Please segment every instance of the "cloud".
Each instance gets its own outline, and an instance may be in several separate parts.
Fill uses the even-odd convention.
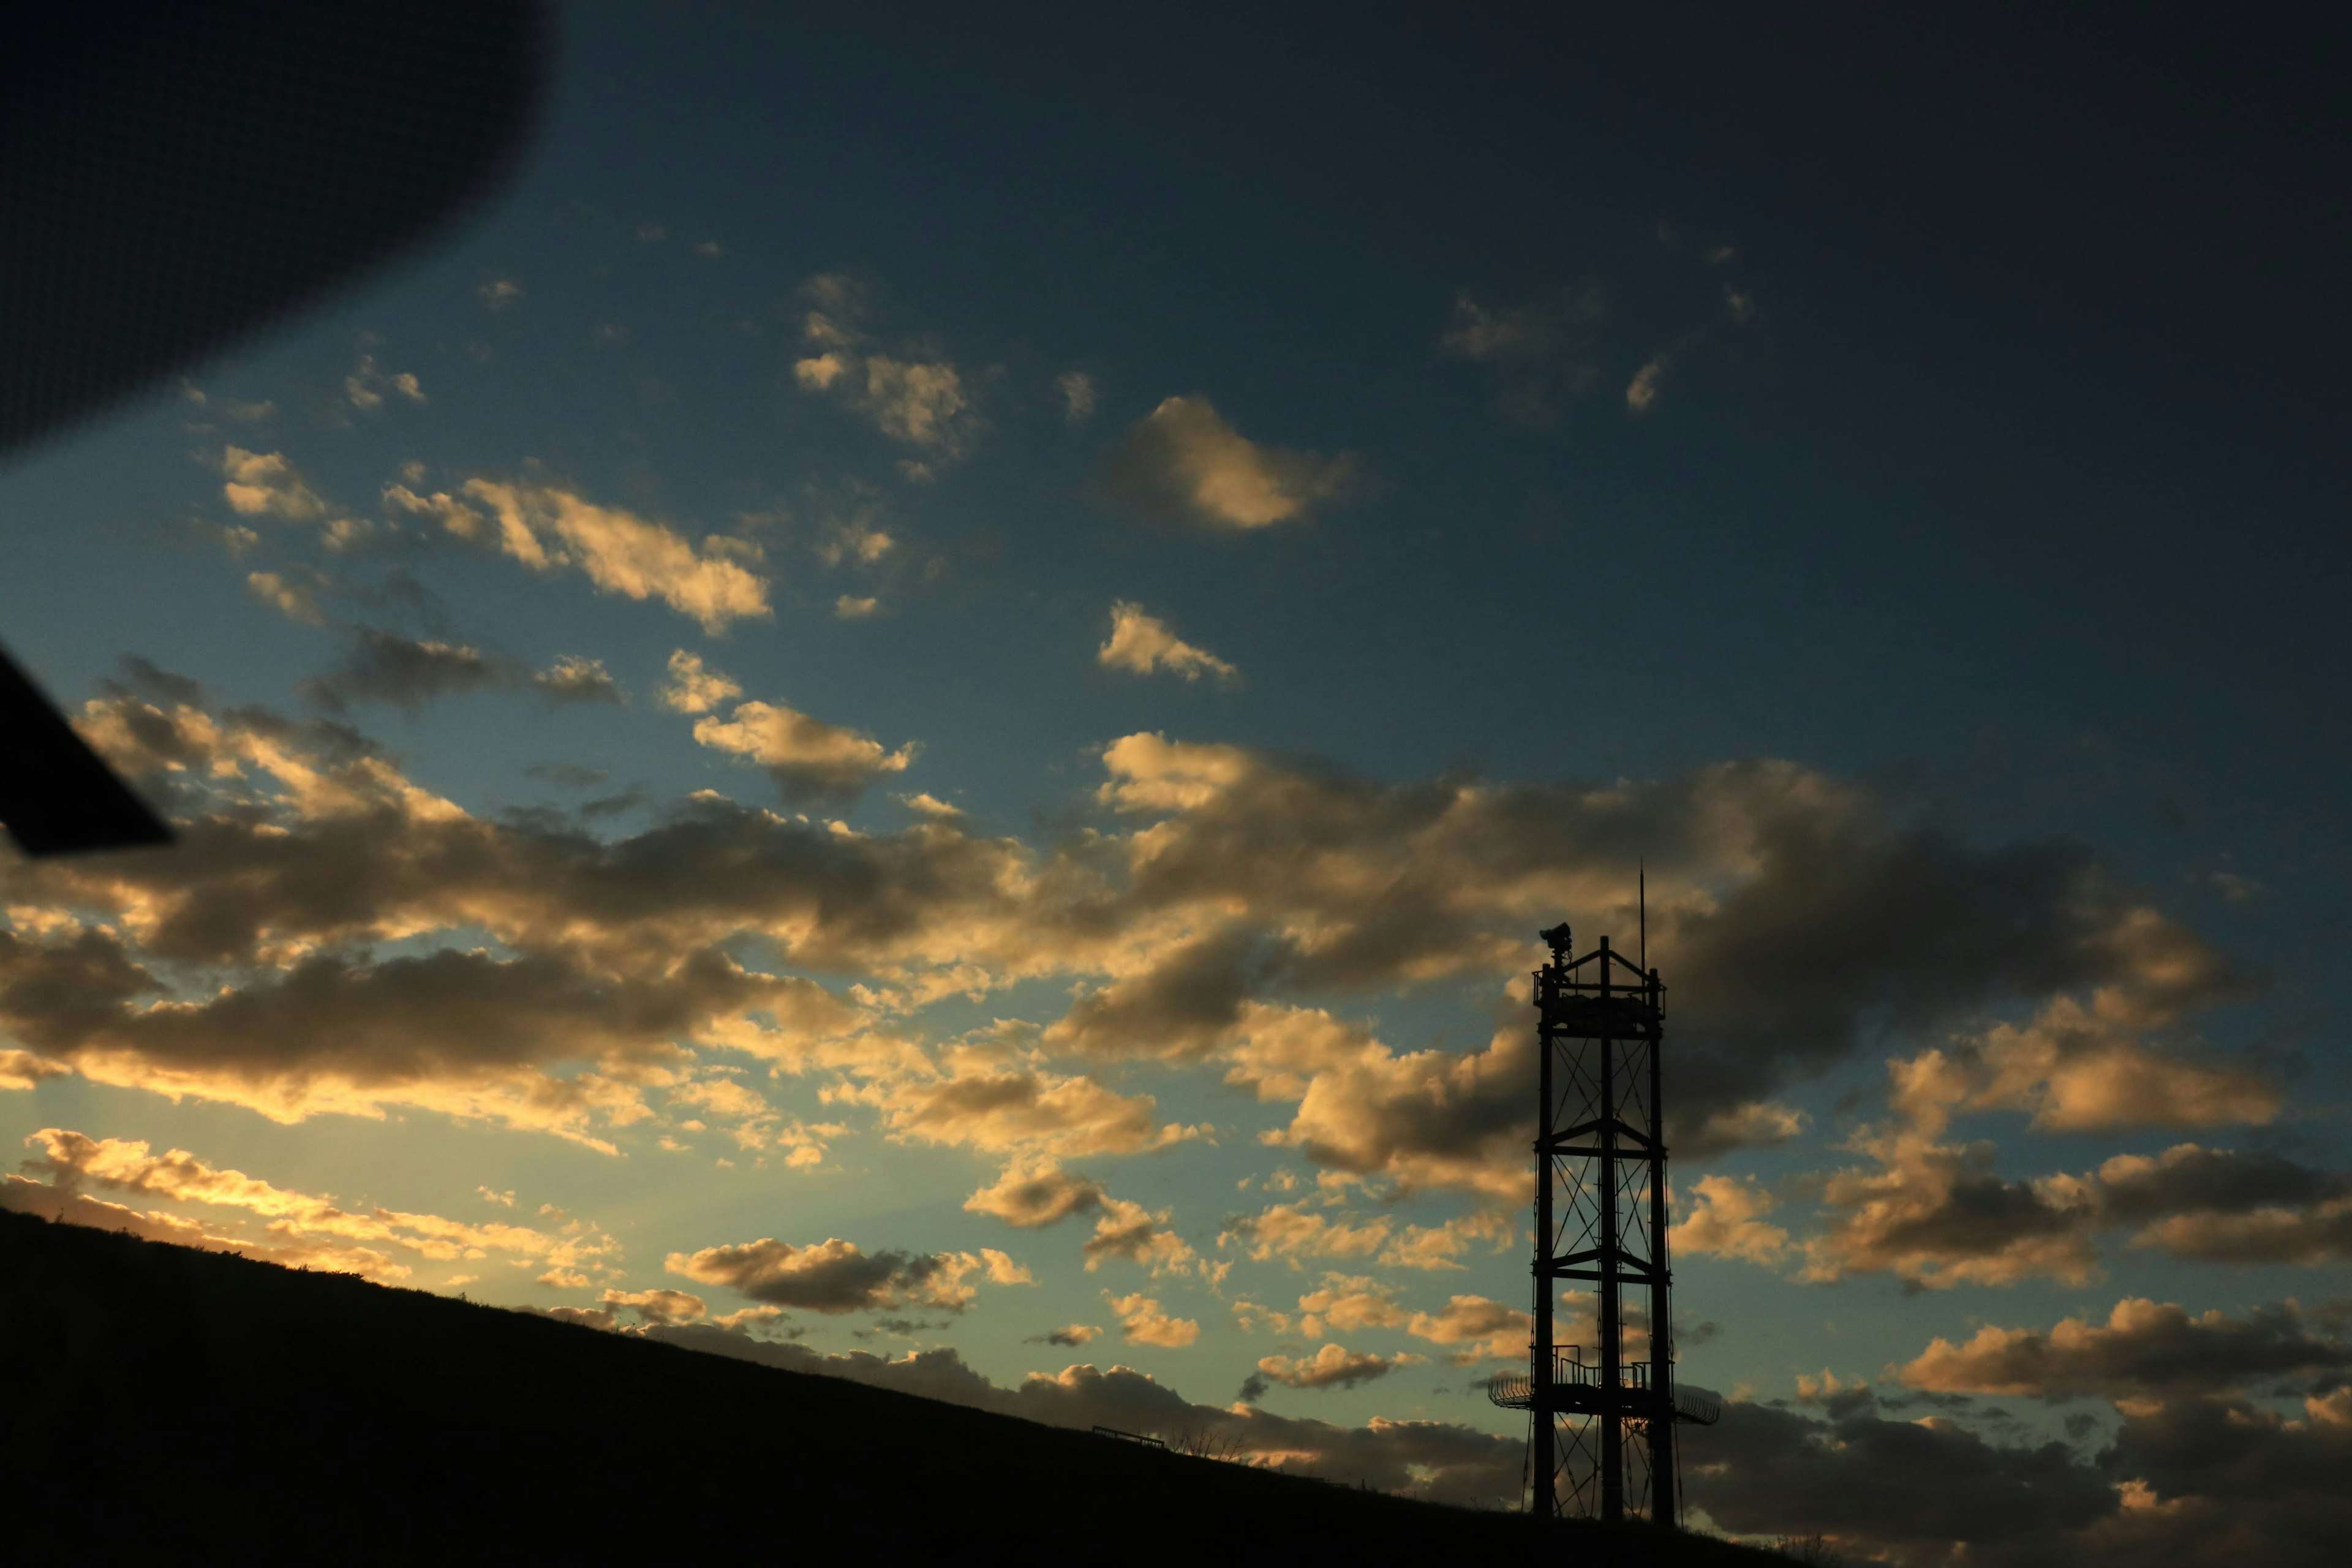
[[[1091,1273],[1109,1259],[1119,1258],[1143,1265],[1154,1279],[1169,1273],[1186,1273],[1197,1260],[1194,1250],[1169,1227],[1172,1210],[1149,1210],[1139,1204],[1107,1196],[1101,1204],[1094,1232],[1082,1249],[1086,1269]]]
[[[1672,351],[1661,351],[1644,362],[1626,387],[1624,397],[1629,411],[1635,415],[1645,414],[1656,400],[1662,380],[1672,361]]]
[[[1326,1342],[1313,1356],[1297,1358],[1277,1354],[1261,1358],[1256,1364],[1258,1373],[1276,1383],[1297,1389],[1349,1388],[1377,1379],[1400,1367],[1423,1363],[1425,1358],[1406,1352],[1388,1358],[1370,1352],[1350,1352],[1336,1342]]]
[[[850,371],[850,361],[840,353],[829,351],[798,360],[793,366],[795,381],[804,390],[820,392],[829,389]]]
[[[1652,856],[1652,950],[1673,991],[1677,1152],[1787,1136],[1795,1120],[1779,1097],[1891,1037],[1947,1065],[1898,1081],[1902,1126],[2027,1104],[2078,1123],[2091,1100],[2068,1074],[2118,1049],[2264,1082],[2189,1034],[2201,1010],[2244,993],[2227,963],[2072,844],[1974,844],[1853,782],[1780,762],[1720,763],[1652,781],[1521,784],[1456,775],[1374,783],[1234,746],[1129,734],[1104,748],[1098,822],[1040,846],[935,815],[873,833],[698,795],[667,804],[641,831],[599,838],[569,816],[478,818],[418,785],[351,728],[223,709],[134,681],[84,707],[82,731],[183,825],[173,856],[0,867],[8,905],[74,914],[104,932],[13,938],[0,1004],[17,1047],[161,1090],[223,1097],[286,1117],[423,1104],[594,1139],[658,1116],[655,1070],[689,1079],[692,1052],[738,1048],[799,1073],[894,1135],[1065,1165],[1206,1135],[1093,1074],[1117,1059],[1197,1061],[1272,1111],[1267,1132],[1333,1179],[1477,1194],[1481,1213],[1519,1206],[1535,1061],[1523,981],[1538,928],[1569,915],[1582,934],[1631,929],[1632,845]],[[1912,1153],[1865,1152],[1825,1217],[1853,1245],[1808,1264],[1934,1272],[1981,1248],[1958,1221],[2002,1202],[2049,1265],[2096,1263],[2079,1236],[2106,1211],[2071,1186],[1999,1192],[1961,1138],[1915,1131]],[[1011,1055],[962,1057],[892,1021],[947,996],[978,998],[1034,980],[1076,995]],[[1348,1011],[1347,1000],[1464,983],[1493,987],[1492,1027],[1400,1048]],[[845,975],[862,989],[845,1001],[812,981],[751,972],[731,952],[773,952],[797,974]],[[2028,1029],[2072,997],[2100,1030]],[[2010,1051],[1990,1017],[2043,1043]],[[2099,1114],[2144,1114],[2110,1096]],[[698,716],[727,725],[747,704]]]
[[[383,1283],[408,1279],[414,1269],[378,1249],[337,1243],[272,1244],[209,1231],[202,1225],[159,1210],[147,1212],[14,1175],[0,1175],[0,1209],[64,1224],[71,1224],[197,1249],[229,1253],[284,1266],[352,1274]]]
[[[2294,1375],[2339,1373],[2352,1363],[2352,1345],[2312,1333],[2295,1302],[2254,1307],[2238,1318],[2216,1310],[2193,1316],[2177,1305],[2131,1297],[2116,1302],[2103,1324],[2068,1316],[2048,1331],[1986,1325],[1961,1344],[1939,1337],[1899,1371],[1903,1384],[1931,1392],[1993,1394],[2059,1401],[2092,1396],[2124,1402],[2210,1393]]]
[[[1145,613],[1138,604],[1122,600],[1112,605],[1110,636],[1097,651],[1097,663],[1108,668],[1122,669],[1144,676],[1161,669],[1192,682],[1204,674],[1229,684],[1239,678],[1235,666],[1177,637],[1163,622]]]
[[[1968,1561],[2004,1562],[2002,1547],[2045,1546],[2116,1512],[2118,1498],[2112,1479],[2060,1443],[2009,1445],[1992,1442],[1939,1415],[1916,1421],[1885,1419],[1865,1401],[1838,1405],[1829,1420],[1747,1402],[1727,1403],[1718,1425],[1683,1438],[1685,1498],[1719,1528],[1749,1536],[1825,1536],[1839,1552],[1921,1562],[1943,1561],[1954,1542],[1969,1542]],[[2083,1561],[2062,1551],[2049,1561]]]
[[[1098,392],[1092,376],[1084,372],[1069,371],[1056,376],[1055,388],[1063,401],[1065,417],[1067,423],[1074,425],[1083,424],[1092,417],[1097,406]]]
[[[325,616],[311,589],[276,573],[257,572],[247,574],[247,590],[257,598],[297,623],[314,626],[323,625]]]
[[[1276,1415],[1262,1410],[1193,1404],[1146,1373],[1125,1366],[1071,1365],[1058,1373],[1031,1373],[1015,1387],[1002,1387],[971,1368],[952,1348],[919,1351],[890,1361],[856,1351],[838,1355],[689,1326],[648,1331],[648,1337],[799,1372],[835,1376],[950,1403],[992,1410],[1082,1432],[1098,1425],[1178,1440],[1193,1434],[1231,1448],[1235,1458],[1283,1474],[1311,1476],[1385,1492],[1412,1493],[1444,1502],[1485,1507],[1517,1486],[1524,1447],[1519,1438],[1489,1435],[1457,1423],[1379,1417],[1360,1427]]]
[[[707,668],[700,657],[681,648],[671,653],[667,667],[669,680],[656,691],[662,704],[675,711],[689,714],[704,714],[741,695],[741,687],[727,676]]]
[[[863,394],[854,400],[884,434],[911,445],[945,451],[955,451],[970,438],[972,421],[971,398],[955,365],[944,362],[909,363],[875,354],[865,359]]]
[[[1362,1257],[1378,1251],[1388,1238],[1395,1222],[1382,1215],[1351,1226],[1288,1204],[1277,1204],[1255,1215],[1238,1216],[1229,1222],[1219,1238],[1219,1247],[1237,1242],[1253,1260],[1265,1261],[1281,1256],[1298,1268],[1298,1258]]]
[[[869,618],[878,612],[880,605],[878,598],[872,596],[855,596],[844,595],[837,597],[835,607],[835,618],[851,620]]]
[[[38,1056],[31,1052],[11,1048],[0,1048],[0,1089],[29,1090],[47,1079],[70,1076],[73,1070],[69,1064]]]
[[[947,360],[903,358],[866,352],[867,337],[861,324],[868,313],[869,289],[862,283],[836,273],[810,278],[800,290],[812,308],[803,316],[803,336],[812,352],[793,363],[794,380],[804,391],[835,395],[893,439],[924,449],[937,458],[952,458],[967,451],[982,428],[972,393],[959,367]]]
[[[1243,1028],[1239,997],[1281,986],[1408,985],[1465,971],[1507,975],[1527,963],[1534,925],[1564,910],[1584,929],[1631,926],[1629,842],[1650,847],[1654,952],[1676,990],[1677,1143],[1694,1154],[1738,1139],[1786,1136],[1792,1116],[1768,1097],[1850,1055],[1869,1028],[1958,1034],[1998,1003],[2066,999],[2116,1024],[2105,1032],[2044,1030],[1998,1093],[2053,1105],[2053,1122],[2189,1113],[2094,1096],[2079,1085],[2122,1052],[2154,1074],[2170,1066],[2217,1090],[2187,1101],[2198,1116],[2257,1114],[2274,1092],[2245,1067],[2217,1068],[2168,1037],[2188,1015],[2242,994],[2242,982],[2199,939],[2114,884],[2084,850],[2061,842],[1975,849],[1849,783],[1780,762],[1716,763],[1671,779],[1598,789],[1444,780],[1385,787],[1302,771],[1241,749],[1135,735],[1106,747],[1104,804],[1154,822],[1129,840],[1132,904],[1202,922],[1074,1010],[1065,1037],[1101,1039],[1092,1015],[1123,1001],[1122,1037],[1147,1043],[1159,1032],[1191,1053],[1228,1045]],[[1485,1054],[1395,1052],[1271,1005],[1251,1018],[1260,1054],[1304,1051],[1292,1069],[1246,1074],[1282,1097],[1306,1095],[1300,1141],[1348,1170],[1371,1171],[1411,1143],[1449,1152],[1448,1185],[1512,1172],[1534,1063],[1523,1004],[1510,1008]],[[1164,994],[1191,1017],[1163,1029],[1144,1000],[1185,964],[1192,972]],[[1369,1096],[1413,1109],[1402,1126]]]
[[[498,1254],[567,1270],[584,1265],[599,1268],[617,1248],[594,1226],[574,1221],[557,1233],[500,1222],[479,1225],[377,1205],[364,1211],[345,1210],[330,1198],[285,1189],[236,1170],[214,1166],[182,1148],[156,1155],[144,1141],[92,1138],[79,1131],[50,1127],[26,1137],[25,1143],[39,1152],[21,1168],[51,1178],[48,1188],[17,1193],[15,1206],[39,1206],[45,1200],[57,1216],[84,1223],[104,1223],[60,1198],[42,1200],[41,1192],[73,1195],[89,1187],[159,1201],[241,1211],[264,1221],[275,1244],[355,1264],[374,1278],[404,1278],[410,1270],[376,1248],[391,1248],[436,1261],[481,1258]],[[156,1237],[269,1258],[269,1251],[234,1237],[215,1237],[161,1215],[150,1215]]]
[[[1529,426],[1546,426],[1558,419],[1562,401],[1589,395],[1601,379],[1600,329],[1607,315],[1605,300],[1598,285],[1575,283],[1549,297],[1523,304],[1496,306],[1482,303],[1470,289],[1458,293],[1438,342],[1441,353],[1489,365],[1496,378],[1498,405],[1507,417]]]
[[[472,647],[436,640],[414,640],[373,627],[360,627],[354,633],[354,646],[344,660],[326,676],[303,683],[305,693],[337,712],[352,700],[381,701],[412,710],[435,699],[510,684],[511,674],[502,664]]]
[[[418,405],[428,401],[416,376],[410,372],[386,373],[378,368],[373,355],[363,353],[352,373],[346,377],[343,385],[345,396],[352,407],[362,412],[374,412],[382,407],[390,395]]]
[[[1081,1348],[1100,1336],[1103,1331],[1097,1326],[1073,1323],[1032,1338],[1024,1342],[1042,1343],[1074,1348]]]
[[[1115,1298],[1107,1290],[1103,1298],[1120,1321],[1121,1330],[1128,1342],[1173,1349],[1190,1347],[1199,1337],[1200,1326],[1196,1321],[1176,1317],[1163,1311],[1159,1301],[1141,1293]]]
[[[1409,1223],[1397,1231],[1377,1258],[1382,1265],[1433,1270],[1463,1268],[1456,1259],[1475,1243],[1484,1243],[1496,1255],[1509,1250],[1517,1239],[1517,1225],[1509,1215],[1496,1210],[1459,1216],[1431,1226]]]
[[[697,720],[693,738],[702,745],[741,756],[767,769],[788,801],[853,798],[878,777],[904,771],[912,762],[919,747],[911,742],[891,752],[865,732],[828,723],[785,706],[755,700],[738,703],[725,721],[714,714]]]
[[[1034,1168],[1008,1163],[996,1183],[972,1193],[964,1203],[965,1211],[991,1215],[1018,1228],[1036,1228],[1051,1225],[1073,1215],[1100,1210],[1106,1195],[1100,1184],[1049,1164]]]
[[[476,293],[486,308],[495,313],[502,311],[522,298],[524,291],[519,284],[510,279],[498,279],[487,282],[477,289]]]
[[[1775,1207],[1774,1199],[1756,1183],[1726,1176],[1705,1175],[1691,1185],[1694,1201],[1683,1206],[1684,1217],[1668,1229],[1668,1242],[1673,1256],[1717,1255],[1768,1265],[1778,1260],[1789,1248],[1788,1232],[1761,1219]]]
[[[2051,1277],[2079,1286],[2099,1271],[2089,1233],[2092,1210],[2082,1194],[2063,1182],[2011,1180],[1993,1173],[1991,1144],[1940,1145],[1910,1131],[1891,1131],[1857,1142],[1878,1165],[1843,1170],[1829,1177],[1822,1200],[1832,1221],[1825,1231],[1806,1240],[1804,1278],[1826,1282],[1857,1272],[1888,1270],[1913,1287],[1945,1289],[1962,1284],[2007,1285],[2032,1277]]]
[[[224,496],[232,509],[240,515],[275,517],[289,521],[309,521],[324,517],[330,509],[325,500],[307,482],[282,453],[255,453],[232,445],[225,447],[218,467],[225,479]]]
[[[1822,1191],[1827,1228],[1803,1243],[1807,1277],[1825,1280],[1858,1271],[1887,1269],[1912,1285],[2007,1284],[2036,1275],[2081,1283],[2100,1272],[2095,1240],[2101,1232],[2129,1226],[2131,1247],[2207,1261],[2317,1264],[2352,1257],[2352,1179],[2270,1155],[2247,1155],[2181,1143],[2158,1156],[2116,1155],[2093,1173],[2009,1180],[1993,1173],[1991,1144],[1941,1144],[1910,1128],[1867,1129],[1853,1145],[1876,1163],[1832,1173]]]
[[[1412,1312],[1405,1326],[1409,1333],[1439,1345],[1462,1346],[1449,1358],[1456,1364],[1468,1364],[1478,1360],[1524,1358],[1530,1340],[1532,1314],[1475,1294],[1455,1294],[1438,1312]]]
[[[1356,476],[1358,462],[1350,454],[1333,457],[1261,446],[1239,435],[1202,396],[1173,396],[1125,433],[1108,453],[1098,472],[1098,489],[1105,499],[1149,516],[1186,519],[1204,525],[1251,530],[1297,519],[1314,507],[1343,500]]]
[[[548,668],[530,676],[530,687],[551,701],[561,704],[583,703],[619,705],[624,701],[618,687],[601,659],[569,655],[561,657]]]
[[[92,930],[69,941],[38,945],[0,931],[0,1023],[95,1081],[237,1103],[285,1122],[325,1112],[382,1116],[384,1104],[405,1104],[546,1131],[610,1150],[590,1129],[598,1121],[624,1125],[649,1115],[636,1084],[593,1071],[550,1077],[544,1064],[583,1058],[645,1068],[677,1055],[673,1037],[713,1030],[764,991],[791,1016],[799,983],[754,977],[716,955],[693,960],[667,979],[616,981],[551,956],[505,958],[446,949],[371,962],[339,953],[310,954],[277,973],[194,1000],[154,999],[162,986],[107,936]]]
[[[974,1053],[951,1055],[944,1067],[875,1075],[867,1083],[828,1090],[833,1102],[870,1105],[894,1138],[1017,1156],[1038,1164],[1094,1155],[1139,1153],[1207,1136],[1211,1128],[1158,1121],[1156,1099],[1148,1094],[1122,1095],[1085,1074],[1066,1074]]]
[[[860,1311],[895,1310],[910,1304],[961,1312],[971,1298],[971,1290],[959,1282],[972,1265],[948,1255],[886,1251],[869,1256],[854,1244],[836,1238],[801,1247],[765,1237],[751,1243],[668,1255],[665,1265],[671,1272],[704,1284],[729,1287],[763,1304],[834,1315]]]
[[[473,479],[460,488],[463,496],[489,509],[490,520],[446,495],[418,497],[400,485],[387,488],[386,499],[402,510],[434,517],[457,537],[490,543],[536,572],[575,566],[601,591],[636,600],[657,600],[718,636],[737,619],[770,617],[767,580],[741,563],[758,554],[745,541],[712,534],[698,548],[674,529],[621,510],[598,506],[559,488]]]
[[[874,527],[862,517],[833,525],[813,549],[819,560],[828,566],[877,564],[896,547],[896,540],[889,532]]]

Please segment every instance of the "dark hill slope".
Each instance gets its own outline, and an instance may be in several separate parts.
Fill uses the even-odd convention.
[[[1178,1456],[835,1379],[767,1368],[444,1298],[0,1213],[0,1534],[88,1563],[165,1553],[228,1561],[724,1562],[751,1551],[765,1560],[1193,1561],[1500,1562],[1538,1543],[1529,1521],[1428,1505]],[[1621,1543],[1622,1560],[1700,1565],[1762,1563],[1761,1555],[1698,1538],[1661,1541],[1638,1531]],[[1600,1542],[1580,1530],[1556,1543],[1593,1563]]]

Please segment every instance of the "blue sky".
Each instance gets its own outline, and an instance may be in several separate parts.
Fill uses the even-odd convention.
[[[1239,8],[1110,22],[795,17],[601,5],[568,10],[545,121],[503,195],[433,252],[0,477],[0,628],[123,769],[219,835],[175,852],[217,879],[209,955],[140,922],[189,890],[152,858],[7,872],[24,973],[101,938],[210,1023],[184,1038],[131,1011],[94,1026],[19,1000],[0,1140],[28,1139],[30,1181],[205,1226],[216,1245],[367,1247],[378,1276],[787,1357],[945,1348],[1002,1389],[1074,1363],[1126,1365],[1210,1408],[1258,1372],[1264,1410],[1341,1429],[1399,1417],[1517,1439],[1513,1420],[1468,1394],[1516,1329],[1458,1325],[1526,1304],[1526,1234],[1500,1104],[1541,923],[1630,937],[1631,867],[1646,857],[1682,1060],[1677,1178],[1685,1378],[1813,1426],[1916,1420],[2007,1465],[2063,1438],[2076,1554],[2150,1551],[2153,1486],[2183,1562],[2214,1541],[2214,1479],[2135,1468],[2134,1431],[2237,1407],[2287,1444],[2336,1441],[2344,1264],[2342,685],[2342,312],[2297,217],[2296,67],[2202,39],[2042,31],[2007,68],[1997,26],[1931,23],[1906,38],[1682,37],[1604,22],[1512,46],[1500,24],[1411,35]],[[2128,1357],[2137,1300],[2285,1333],[2302,1349],[2159,1387]],[[447,1258],[397,1235],[226,1191],[226,1170],[341,1206],[532,1228]],[[546,1026],[428,992],[470,963],[580,1004]],[[1804,1526],[1742,1488],[1734,1421],[1708,1519],[1751,1534]],[[1467,1500],[1517,1464],[1469,1436],[1417,1484]],[[319,963],[417,990],[336,1011],[289,979]],[[1053,1109],[1016,1133],[954,1089],[992,1075]],[[1995,1376],[1982,1327],[2042,1337],[2042,1383]],[[1812,1526],[1924,1562],[1951,1547],[1861,1517]],[[2106,1326],[2114,1365],[2066,1383],[2063,1319]],[[1061,1181],[1062,1219],[979,1196],[1018,1177]],[[2147,1195],[2183,1145],[2212,1171],[2203,1196]],[[1296,1368],[1328,1342],[1378,1369],[1326,1387]],[[698,1326],[601,1299],[690,1290]],[[899,1265],[814,1275],[829,1237]],[[698,960],[755,977],[751,1000],[708,990]],[[1309,1329],[1318,1289],[1372,1304]]]

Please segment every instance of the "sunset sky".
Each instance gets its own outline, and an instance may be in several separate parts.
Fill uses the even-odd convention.
[[[1525,1359],[1537,930],[1634,940],[1637,866],[1666,999],[1681,1378],[1731,1403],[1684,1451],[1694,1523],[1934,1562],[2215,1563],[2352,1530],[2352,1157],[2347,1157],[2346,491],[2345,145],[2323,44],[1921,22],[1904,35],[1456,17],[1408,31],[1248,5],[1087,20],[568,6],[543,122],[505,193],[430,253],[0,473],[0,638],[182,833],[174,848],[31,863],[0,849],[0,1140],[7,1204],[1082,1423],[1233,1429],[1269,1458],[1482,1506],[1516,1496],[1524,1422],[1475,1386]]]

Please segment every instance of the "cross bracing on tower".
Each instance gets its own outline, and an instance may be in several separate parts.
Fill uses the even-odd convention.
[[[1716,1412],[1675,1393],[1661,1061],[1664,985],[1657,973],[1612,948],[1607,938],[1579,958],[1566,923],[1540,932],[1552,956],[1533,976],[1539,1043],[1533,1275],[1534,1311],[1528,1371],[1497,1374],[1486,1386],[1494,1404],[1530,1413],[1526,1503],[1539,1517],[1584,1517],[1613,1524],[1633,1517],[1675,1529],[1681,1510],[1674,1432],[1677,1423],[1712,1424]],[[1591,1281],[1595,1313],[1584,1342],[1561,1344],[1555,1310],[1563,1281]]]

